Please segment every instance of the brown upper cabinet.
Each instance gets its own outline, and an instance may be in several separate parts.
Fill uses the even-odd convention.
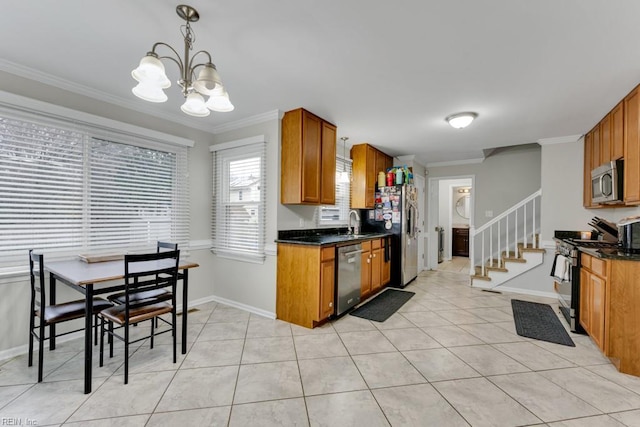
[[[595,167],[610,161],[623,158],[624,154],[624,103],[622,100],[616,107],[603,118],[599,124],[599,141],[600,147],[599,162]]]
[[[591,170],[597,167],[602,164],[601,157],[602,152],[601,151],[601,144],[600,123],[593,128],[592,133],[592,155]]]
[[[599,125],[600,136],[599,140],[600,144],[600,150],[599,157],[600,163],[598,164],[603,164],[611,160],[611,113],[608,113],[602,120]]]
[[[592,204],[591,183],[591,170],[609,161],[624,159],[623,202],[616,205],[640,205],[640,85],[632,91],[609,112],[592,130],[585,134],[584,143],[583,198],[583,205],[588,208],[611,207],[615,205],[606,205]]]
[[[373,208],[377,181],[378,172],[385,171],[393,166],[393,159],[389,156],[379,150],[368,144],[358,144],[353,146],[351,150],[352,168],[351,199],[351,208],[366,209]]]
[[[285,113],[282,120],[281,171],[281,204],[300,204],[331,205],[335,204],[336,145],[337,130],[335,125],[328,122],[304,109],[300,108]]]
[[[625,204],[635,205],[640,203],[640,117],[640,92],[637,86],[624,100],[624,191],[624,198]]]
[[[622,101],[610,112],[611,120],[611,160],[617,160],[624,157],[624,102]]]
[[[592,207],[592,190],[591,181],[592,159],[592,152],[593,154],[592,145],[592,138],[593,132],[591,131],[585,134],[584,141],[584,152],[583,175],[583,205],[586,209]]]

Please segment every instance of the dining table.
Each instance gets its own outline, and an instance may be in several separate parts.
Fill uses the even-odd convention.
[[[50,304],[56,304],[56,283],[60,282],[84,294],[85,298],[85,313],[92,313],[92,300],[96,295],[107,294],[123,290],[125,286],[122,280],[125,276],[124,262],[123,258],[114,260],[95,262],[87,262],[79,257],[75,259],[49,262],[44,263],[45,270],[49,272],[50,282]],[[187,348],[188,282],[188,269],[199,267],[197,263],[180,258],[178,268],[178,280],[182,282],[182,335],[181,350],[182,354],[186,354]],[[84,394],[90,393],[92,389],[92,366],[93,350],[92,339],[93,315],[85,315],[84,348]],[[55,350],[55,324],[50,326],[50,349]]]

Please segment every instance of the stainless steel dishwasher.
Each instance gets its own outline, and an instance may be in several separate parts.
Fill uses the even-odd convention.
[[[358,243],[344,246],[337,247],[338,257],[338,269],[336,288],[337,309],[336,314],[339,316],[355,305],[360,302],[361,263],[362,244]]]

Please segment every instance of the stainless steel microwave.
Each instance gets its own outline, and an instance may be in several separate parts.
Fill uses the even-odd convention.
[[[592,203],[597,204],[613,204],[622,202],[623,198],[623,160],[615,160],[603,164],[591,171],[591,185]]]

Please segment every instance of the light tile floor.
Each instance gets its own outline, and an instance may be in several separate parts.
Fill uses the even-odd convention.
[[[416,295],[385,323],[373,322],[349,315],[313,330],[264,318],[216,303],[199,306],[190,316],[188,353],[172,364],[170,336],[161,337],[153,351],[144,343],[132,350],[130,384],[123,385],[121,346],[103,368],[95,367],[92,394],[82,394],[82,340],[65,341],[53,352],[47,352],[45,382],[36,384],[36,368],[27,368],[26,355],[0,362],[0,424],[100,426],[388,426],[505,426],[528,425],[572,426],[640,426],[640,378],[618,373],[587,336],[572,335],[577,347],[568,347],[516,336],[510,305],[511,297],[549,303],[557,310],[554,300],[516,295],[488,293],[469,287],[468,275],[446,271],[423,272],[407,289]]]
[[[467,272],[470,271],[470,258],[466,257],[453,256],[451,259],[438,264],[436,270],[441,271]]]

